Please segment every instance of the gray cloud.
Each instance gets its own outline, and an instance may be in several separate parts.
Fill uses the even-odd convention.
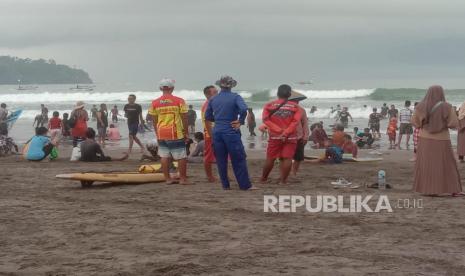
[[[465,2],[456,0],[443,1],[411,0],[374,1],[370,0],[347,1],[323,0],[316,1],[242,0],[229,1],[217,0],[128,1],[116,0],[40,0],[2,0],[0,4],[0,53],[34,57],[54,58],[60,62],[77,65],[89,71],[97,81],[150,83],[163,76],[173,76],[186,86],[201,85],[225,72],[236,75],[247,87],[273,86],[280,82],[315,78],[318,86],[326,87],[343,86],[361,87],[385,85],[389,86],[424,85],[431,77],[458,85],[461,72],[465,70],[465,56],[461,48],[465,41],[465,20],[463,13]]]

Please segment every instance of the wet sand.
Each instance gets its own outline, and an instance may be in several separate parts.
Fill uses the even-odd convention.
[[[297,181],[288,187],[275,184],[257,185],[261,190],[244,192],[234,182],[230,191],[221,190],[220,184],[207,184],[201,164],[190,164],[188,173],[195,185],[191,186],[156,184],[130,185],[97,185],[89,189],[82,189],[78,182],[59,180],[53,176],[60,173],[87,171],[135,171],[140,164],[135,153],[127,162],[92,164],[68,162],[64,157],[56,161],[36,163],[24,161],[18,155],[0,159],[0,275],[253,275],[415,275],[462,275],[465,270],[465,198],[439,198],[423,197],[411,192],[413,163],[408,162],[412,152],[402,151],[391,151],[383,155],[384,161],[373,163],[347,163],[340,165],[303,164]],[[392,213],[310,213],[300,209],[295,213],[263,213],[263,195],[378,195],[379,191],[364,187],[376,181],[376,174],[379,169],[387,170],[387,182],[395,188],[381,193],[388,195],[394,209]],[[254,181],[260,176],[264,153],[252,150],[249,154],[249,168]],[[333,189],[329,183],[339,177],[344,177],[362,187],[354,190]],[[396,208],[397,199],[423,199],[423,208]],[[62,156],[68,156],[69,149],[61,149]],[[272,176],[277,179],[277,169]],[[459,169],[463,173],[464,165]]]

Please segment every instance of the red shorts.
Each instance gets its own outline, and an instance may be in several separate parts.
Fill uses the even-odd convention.
[[[293,158],[296,151],[297,145],[297,140],[285,140],[285,141],[278,139],[271,139],[268,141],[267,154],[267,158],[270,159],[282,158],[291,159]]]
[[[216,161],[216,160],[213,149],[212,139],[210,138],[205,138],[204,145],[204,162],[209,163],[215,163]]]

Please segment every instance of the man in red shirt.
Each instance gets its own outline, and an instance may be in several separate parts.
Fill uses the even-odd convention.
[[[205,113],[208,106],[209,100],[213,96],[217,95],[218,91],[215,86],[211,85],[204,88],[204,93],[206,100],[202,106],[201,111],[201,116],[202,122],[204,129],[204,151],[203,155],[204,159],[204,168],[209,182],[213,183],[217,181],[216,176],[213,176],[212,163],[215,163],[216,159],[213,150],[212,137],[212,133],[213,123],[205,120]]]
[[[284,84],[279,86],[277,94],[278,99],[268,103],[264,107],[262,116],[263,122],[268,127],[269,137],[267,151],[267,159],[263,169],[261,180],[261,182],[266,182],[270,173],[272,170],[276,159],[280,158],[280,184],[287,184],[287,179],[291,170],[292,164],[292,159],[296,151],[297,143],[297,126],[300,122],[301,118],[301,110],[296,102],[288,100],[291,95],[292,90],[289,85]]]

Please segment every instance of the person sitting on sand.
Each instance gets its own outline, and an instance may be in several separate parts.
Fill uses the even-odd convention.
[[[351,155],[355,158],[357,158],[358,152],[358,148],[356,144],[352,141],[352,137],[350,135],[346,134],[344,137],[344,142],[342,148],[343,152],[346,154],[353,154]]]
[[[363,148],[366,147],[371,148],[372,144],[373,144],[374,140],[369,128],[365,128],[363,133],[357,135],[357,145],[359,148]]]
[[[36,135],[32,137],[29,142],[29,146],[26,155],[26,159],[30,161],[41,161],[45,159],[52,151],[55,146],[56,141],[51,140],[46,136],[48,132],[47,128],[43,126],[36,128]]]
[[[146,144],[146,149],[149,154],[145,153],[142,156],[140,160],[141,161],[147,160],[156,162],[160,161],[160,157],[158,154],[158,144],[155,138],[154,140]]]
[[[13,148],[18,154],[18,147],[15,143],[11,137],[8,137],[8,131],[7,124],[4,124],[0,123],[0,157],[5,156],[13,152]]]
[[[340,124],[338,124],[334,126],[333,130],[332,139],[332,143],[337,146],[342,148],[344,141],[345,132],[344,131],[344,126]]]
[[[328,136],[324,129],[322,124],[320,123],[316,123],[311,126],[311,138],[314,144],[313,148],[322,148],[324,147],[324,143],[328,138]]]
[[[343,162],[343,152],[342,148],[338,146],[333,144],[333,142],[329,139],[328,139],[324,141],[325,153],[323,154],[317,159],[308,162],[315,163],[339,164]]]
[[[397,117],[393,116],[389,121],[388,127],[387,130],[388,138],[389,136],[390,148],[388,149],[394,149],[396,145],[396,132],[398,128],[397,125]]]
[[[291,96],[292,88],[288,85],[284,84],[279,86],[277,94],[278,99],[268,103],[264,106],[262,115],[263,121],[269,129],[269,137],[267,149],[267,156],[263,170],[261,180],[262,184],[266,182],[274,166],[276,159],[279,158],[280,162],[280,184],[287,184],[287,179],[291,170],[292,164],[292,159],[296,151],[297,145],[297,126],[300,122],[302,114],[297,102],[288,100]]]
[[[122,161],[128,159],[128,154],[124,153],[123,157],[117,159],[113,159],[109,156],[106,156],[103,151],[100,144],[95,141],[96,131],[92,128],[88,128],[86,134],[86,139],[80,144],[81,152],[81,156],[80,161],[87,162],[97,162],[118,161]]]
[[[121,138],[120,132],[118,128],[113,124],[110,124],[109,129],[107,131],[107,136],[110,141],[119,141]]]
[[[204,136],[202,132],[197,132],[194,134],[194,138],[196,143],[195,149],[189,154],[188,158],[188,162],[193,163],[202,163],[203,161],[203,155],[205,143],[204,138]]]

